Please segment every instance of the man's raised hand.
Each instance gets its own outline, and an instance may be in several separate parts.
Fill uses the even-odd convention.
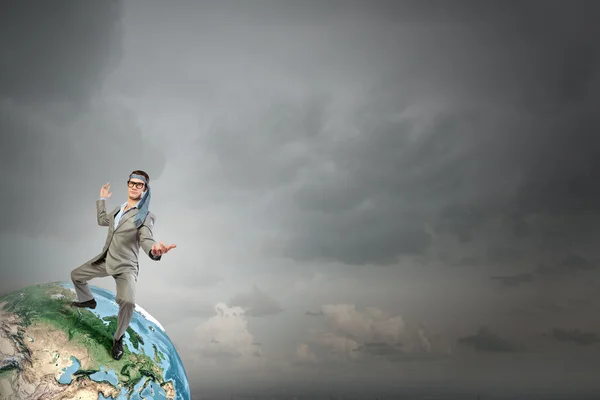
[[[151,251],[154,256],[158,256],[166,253],[170,250],[174,248],[176,248],[176,244],[173,244],[166,246],[162,243],[164,242],[158,242],[160,243],[155,243],[152,247]]]
[[[112,192],[109,193],[108,191],[110,187],[110,183],[107,182],[106,184],[101,187],[100,192],[100,197],[109,198],[112,194]]]

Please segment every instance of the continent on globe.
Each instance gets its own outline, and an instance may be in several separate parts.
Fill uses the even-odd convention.
[[[98,304],[95,309],[74,308],[69,305],[76,297],[72,283],[62,282],[51,282],[27,287],[0,298],[0,400],[43,399],[135,400],[150,399],[186,400],[191,398],[187,376],[178,353],[160,323],[138,305],[124,339],[124,356],[119,360],[114,360],[111,355],[113,333],[117,324],[118,305],[112,292],[90,285]]]

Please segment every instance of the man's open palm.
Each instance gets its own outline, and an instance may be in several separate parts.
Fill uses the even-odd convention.
[[[112,192],[109,193],[110,183],[107,182],[106,184],[101,187],[100,193],[100,197],[102,197],[109,198],[112,194]]]
[[[165,246],[163,242],[158,242],[160,243],[155,243],[152,247],[152,253],[155,257],[156,256],[162,255],[166,253],[170,250],[174,248],[176,248],[176,244],[173,244]]]

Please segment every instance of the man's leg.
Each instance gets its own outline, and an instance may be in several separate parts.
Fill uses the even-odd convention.
[[[113,338],[112,357],[117,360],[120,360],[124,352],[122,345],[123,336],[129,325],[132,318],[135,306],[135,291],[137,280],[137,276],[131,272],[127,272],[113,276],[116,282],[117,290],[116,302],[119,304],[118,321],[118,325]]]
[[[132,318],[135,306],[135,293],[137,280],[137,276],[132,272],[127,272],[113,276],[116,282],[117,292],[116,301],[119,306],[118,319],[118,326],[114,336],[115,339],[119,339],[125,332],[129,325]]]
[[[93,300],[94,296],[88,286],[87,282],[93,278],[109,276],[106,270],[105,258],[93,263],[86,263],[71,271],[71,279],[74,285],[77,295],[78,300],[82,303]]]

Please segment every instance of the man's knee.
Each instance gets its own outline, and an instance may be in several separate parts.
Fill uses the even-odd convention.
[[[90,280],[97,277],[102,277],[107,275],[103,270],[99,268],[97,262],[93,263],[86,262],[78,267],[71,271],[71,280],[75,283],[85,283]]]
[[[116,301],[119,306],[125,308],[129,308],[134,309],[135,307],[135,303],[134,299],[128,298],[117,298]]]
[[[80,267],[76,268],[71,271],[71,278],[72,282],[84,282],[80,273],[81,269],[81,265]]]

